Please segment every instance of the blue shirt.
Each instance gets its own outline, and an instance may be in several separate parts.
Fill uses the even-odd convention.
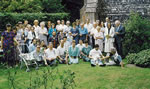
[[[87,34],[88,34],[88,32],[86,28],[83,28],[82,30],[81,26],[79,29],[79,33],[84,35]]]
[[[50,38],[51,36],[52,38],[52,34],[55,30],[56,33],[56,28],[52,29],[54,28],[50,28],[48,32]]]
[[[29,47],[29,51],[30,53],[34,51],[36,48],[36,47],[34,44],[30,44]]]

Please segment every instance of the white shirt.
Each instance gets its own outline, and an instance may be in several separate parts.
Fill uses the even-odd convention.
[[[85,24],[84,27],[87,28],[88,32],[90,32],[93,27],[93,26],[90,22],[89,24]]]
[[[61,48],[63,47],[59,46],[58,45],[57,50],[58,54],[56,55],[60,56],[64,55],[66,50],[65,51],[65,47]]]
[[[79,43],[77,46],[81,52],[83,48],[84,46],[85,48],[85,44],[80,45]]]
[[[97,37],[100,37],[104,38],[103,32],[99,31],[101,32],[95,31],[94,36],[95,41]]]
[[[93,59],[95,59],[100,58],[100,57],[102,54],[100,50],[92,49],[89,54]]]
[[[63,30],[62,27],[62,25],[60,24],[58,25],[56,25],[56,30],[59,31]]]
[[[57,51],[54,47],[51,51],[49,48],[45,50],[45,54],[46,58],[57,58]]]
[[[69,46],[70,48],[70,44],[67,40],[65,43],[64,41],[64,46],[66,51],[68,51]]]
[[[32,26],[36,29],[33,30],[35,31],[36,39],[40,38],[39,37],[39,31],[40,27],[38,26],[34,26],[36,25]]]
[[[33,35],[32,32],[33,31],[29,31],[28,34],[27,38],[31,40],[35,37]]]
[[[98,29],[93,27],[90,32],[90,35],[94,34],[94,32],[95,34],[97,30]]]

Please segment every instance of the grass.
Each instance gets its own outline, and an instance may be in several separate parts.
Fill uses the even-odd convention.
[[[89,63],[81,62],[79,64],[67,65],[62,65],[62,64],[57,67],[60,72],[64,70],[70,69],[70,70],[74,71],[76,76],[75,80],[77,87],[76,85],[75,89],[150,89],[150,69],[148,68],[129,67],[121,68],[119,66],[115,66],[97,67],[99,66],[92,68]],[[19,68],[13,69],[5,69],[0,67],[0,89],[10,89],[8,86],[8,79],[7,81],[8,75],[7,71],[10,70],[12,74],[15,70],[19,71],[17,73],[16,80],[19,82],[29,82],[29,74],[33,73],[31,74],[34,76],[36,76],[37,70],[40,74],[41,73],[43,72],[41,71],[47,67],[40,67],[40,69],[38,70],[32,69],[32,71],[30,72],[25,72],[25,69],[20,70]],[[56,85],[59,83],[55,83]],[[24,89],[23,87],[22,85],[22,89]]]

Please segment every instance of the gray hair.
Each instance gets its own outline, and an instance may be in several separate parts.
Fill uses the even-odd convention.
[[[43,20],[40,24],[40,26],[44,25],[45,27],[45,22]]]
[[[121,21],[117,20],[116,19],[115,24],[120,24],[120,22]]]

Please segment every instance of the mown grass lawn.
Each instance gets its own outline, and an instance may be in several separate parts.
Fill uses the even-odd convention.
[[[150,89],[150,69],[148,68],[129,67],[121,68],[117,66],[96,67],[91,67],[89,63],[81,62],[79,64],[67,65],[60,65],[57,67],[59,71],[67,70],[69,69],[75,72],[76,78],[75,76],[75,81],[76,85],[75,89]],[[40,69],[38,70],[32,69],[32,71],[30,72],[25,72],[25,69],[20,70],[19,68],[13,69],[5,69],[1,67],[0,68],[0,89],[10,89],[8,85],[8,70],[10,70],[12,74],[16,69],[17,71],[16,80],[21,83],[25,82],[29,82],[29,76],[32,72],[32,76],[36,76],[37,71],[42,74],[42,70],[46,68],[47,67],[40,67]],[[26,89],[22,86],[21,86],[22,88],[20,89]],[[55,84],[58,85],[57,81]],[[39,88],[42,89],[44,88]]]

